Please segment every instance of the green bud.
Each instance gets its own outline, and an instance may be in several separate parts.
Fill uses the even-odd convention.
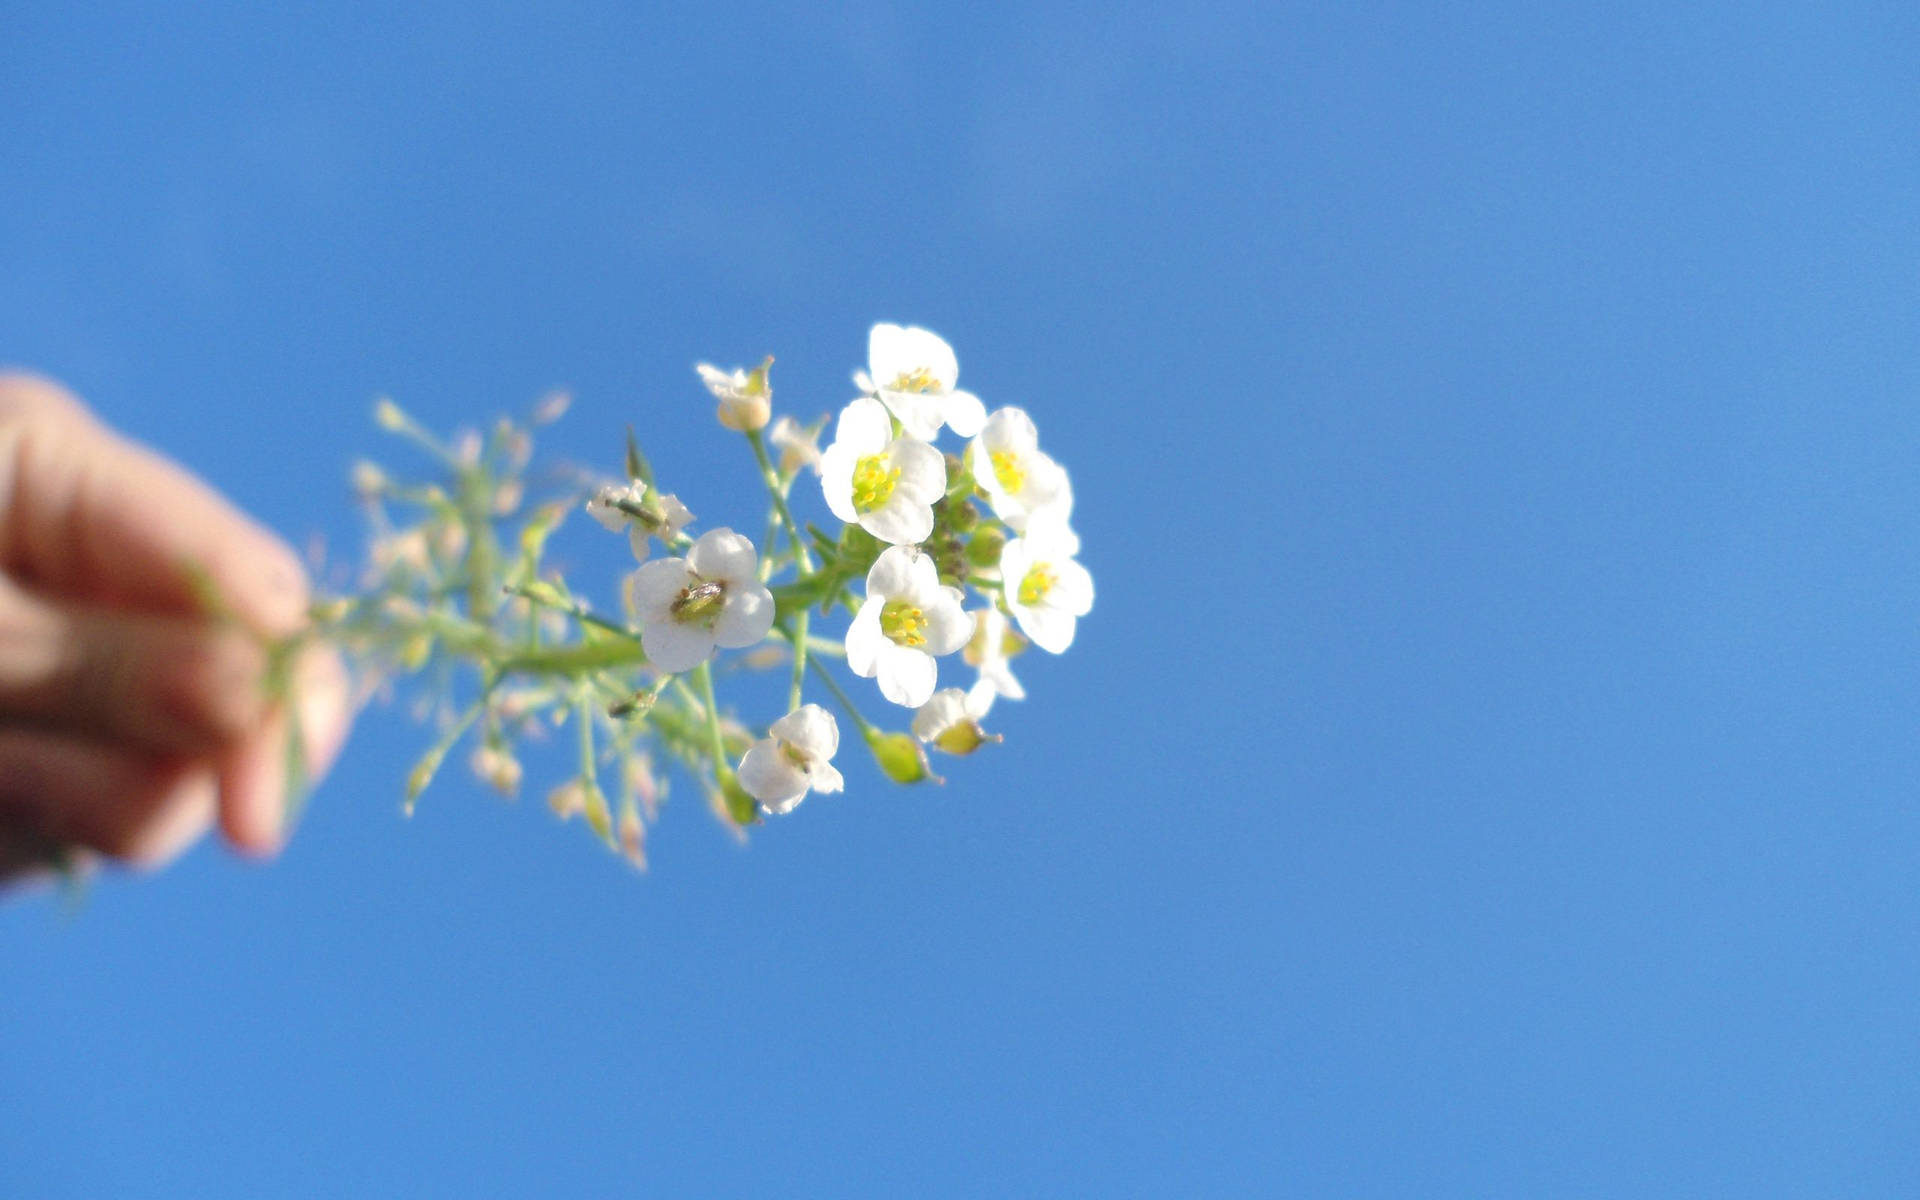
[[[958,499],[947,500],[946,526],[956,533],[963,534],[972,530],[979,524],[979,515],[971,503]]]
[[[932,772],[924,750],[919,742],[907,733],[886,733],[876,730],[869,730],[866,735],[867,744],[881,770],[893,781],[903,784],[912,784],[930,780],[937,783],[945,782]]]
[[[723,768],[718,775],[722,800],[728,817],[738,826],[745,827],[758,822],[758,803],[740,784],[734,772]]]
[[[944,752],[957,756],[969,755],[985,744],[1001,742],[1001,735],[985,733],[976,721],[966,720],[952,725],[935,737],[932,744]]]
[[[998,528],[989,526],[979,529],[968,543],[966,554],[967,561],[976,568],[990,568],[998,565],[1006,540],[1005,534]]]

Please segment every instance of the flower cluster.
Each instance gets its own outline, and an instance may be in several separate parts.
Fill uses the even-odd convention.
[[[1066,470],[1041,448],[1035,424],[1021,407],[988,408],[958,384],[958,360],[946,341],[925,329],[880,323],[870,333],[866,367],[852,376],[858,393],[832,420],[832,442],[820,449],[828,418],[806,424],[775,410],[770,357],[753,369],[697,366],[723,427],[745,435],[768,495],[767,531],[759,543],[725,525],[698,530],[693,512],[660,484],[631,432],[620,479],[557,476],[551,497],[531,500],[530,429],[559,417],[565,398],[549,397],[524,426],[503,420],[490,435],[436,439],[388,400],[375,412],[382,426],[417,443],[451,473],[450,484],[403,484],[369,463],[356,468],[355,485],[377,534],[360,593],[317,606],[323,633],[347,646],[374,684],[398,674],[425,674],[440,735],[408,779],[408,809],[463,737],[477,740],[469,759],[478,776],[511,795],[524,777],[520,755],[554,728],[573,723],[579,758],[548,801],[562,818],[580,815],[607,844],[643,864],[645,833],[667,792],[660,763],[679,763],[733,829],[792,810],[811,792],[841,792],[839,719],[806,693],[817,685],[854,727],[886,776],[903,783],[932,779],[924,748],[965,756],[1000,739],[981,728],[996,700],[1025,698],[1011,661],[1030,645],[1061,654],[1094,601],[1072,524],[1073,493]],[[581,507],[607,530],[625,535],[631,557],[616,610],[593,608],[546,559],[546,546],[567,515]],[[715,694],[716,662],[729,650],[729,671],[791,667],[782,716],[754,728],[722,709]],[[906,731],[888,731],[834,678],[837,661],[902,710]],[[838,529],[802,524],[793,511],[814,488]],[[838,640],[822,626],[835,613],[851,614]],[[601,786],[608,773],[619,783],[618,816]]]

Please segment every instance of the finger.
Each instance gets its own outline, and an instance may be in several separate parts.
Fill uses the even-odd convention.
[[[215,812],[214,777],[205,765],[156,758],[49,731],[0,728],[0,824],[29,845],[82,846],[135,865],[153,866],[167,861],[206,830]]]
[[[23,593],[0,579],[0,717],[60,727],[102,741],[181,756],[211,755],[238,743],[259,724],[265,709],[266,653],[248,634],[198,618],[120,614],[109,610],[59,607]]]
[[[95,420],[75,398],[47,380],[0,375],[0,495],[8,498],[0,523],[0,564],[35,588],[71,598],[178,614],[202,612],[201,574],[232,614],[262,632],[282,635],[303,623],[307,601],[306,576],[294,552],[193,476],[148,450],[120,438]]]
[[[289,799],[286,770],[289,732],[287,709],[275,708],[260,729],[226,757],[219,771],[220,794],[219,819],[223,833],[238,850],[261,856],[277,853],[289,831],[285,828]],[[307,652],[296,666],[292,693],[302,732],[302,757],[308,787],[331,767],[344,740],[350,720],[348,679],[337,654],[316,648]]]

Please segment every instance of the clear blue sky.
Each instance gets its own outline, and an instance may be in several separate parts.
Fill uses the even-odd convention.
[[[1027,406],[1074,477],[1098,605],[1068,657],[1021,661],[1033,699],[1002,712],[1005,746],[951,768],[945,789],[902,793],[849,755],[849,786],[735,847],[682,787],[639,878],[530,801],[511,807],[459,779],[401,820],[397,789],[423,738],[398,709],[369,713],[285,860],[261,870],[206,845],[158,879],[107,879],[75,919],[46,899],[0,909],[0,1194],[24,1197],[579,1194],[1894,1196],[1920,1191],[1920,408],[1920,12],[1911,5],[1034,5],[840,7],[398,6],[9,6],[0,43],[0,357],[53,372],[293,538],[358,539],[343,480],[381,392],[441,425],[480,420],[562,383],[579,397],[553,448],[611,466],[627,421],[703,495],[752,484],[688,367],[778,354],[780,398],[808,416],[837,407],[875,319],[942,331],[984,399]]]

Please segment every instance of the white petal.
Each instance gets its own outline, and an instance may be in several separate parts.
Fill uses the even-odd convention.
[[[884,595],[875,595],[870,592],[870,596],[863,604],[849,625],[844,641],[849,668],[858,676],[870,678],[875,675],[881,647],[891,645],[880,628],[880,614],[885,602]]]
[[[1011,587],[1016,587],[1031,567],[1033,559],[1028,543],[1024,537],[1017,537],[1007,541],[1002,548],[998,566],[1003,580]]]
[[[894,438],[888,408],[876,399],[862,398],[850,402],[841,412],[837,420],[834,446],[845,444],[859,456],[881,453]]]
[[[869,571],[866,582],[867,597],[888,599],[912,597],[922,579],[929,575],[937,588],[937,570],[929,557],[913,545],[894,545],[880,554]]]
[[[671,621],[671,606],[682,591],[694,581],[685,559],[675,557],[645,562],[627,578],[628,601],[641,621],[648,624]]]
[[[944,406],[944,418],[947,425],[957,435],[963,438],[972,438],[980,433],[986,419],[984,405],[973,393],[962,390],[954,390],[946,396]]]
[[[953,653],[964,647],[972,635],[973,621],[962,607],[964,596],[955,588],[942,588],[940,598],[923,610],[928,622],[925,634],[927,652],[936,656],[942,656]]]
[[[630,547],[637,561],[644,562],[648,559],[650,552],[650,537],[646,530],[636,522],[630,527],[629,534]]]
[[[787,758],[773,738],[756,741],[743,758],[737,772],[740,784],[747,793],[776,813],[788,812],[806,794],[810,785],[809,776]]]
[[[879,656],[877,678],[882,693],[888,700],[905,707],[917,709],[931,697],[937,682],[937,666],[933,658],[921,651],[897,645],[890,641],[883,641]]]
[[[823,793],[836,793],[844,790],[844,781],[842,773],[826,762],[818,762],[811,769],[811,782],[813,790]]]
[[[880,508],[859,516],[857,524],[880,541],[897,546],[910,545],[923,540],[931,534],[934,523],[931,505],[918,501],[901,489],[897,489]]]
[[[724,527],[708,531],[696,540],[687,555],[687,563],[694,572],[704,579],[725,581],[731,584],[757,581],[757,555],[752,542],[744,536]]]
[[[1084,616],[1090,611],[1094,600],[1094,585],[1090,573],[1080,564],[1069,558],[1052,561],[1048,564],[1055,574],[1055,583],[1046,597],[1048,605],[1076,616]]]
[[[1013,700],[1023,700],[1027,697],[1024,689],[1012,672],[1004,658],[998,661],[984,664],[980,667],[981,684],[991,687],[998,694]]]
[[[1010,451],[1021,454],[1033,451],[1038,445],[1037,430],[1027,413],[1019,407],[1006,406],[996,410],[987,417],[979,433],[979,439],[989,451]]]
[[[765,638],[772,627],[776,613],[774,600],[768,588],[750,579],[745,582],[729,580],[721,611],[713,629],[714,639],[719,646],[734,649],[753,645]]]
[[[832,715],[818,704],[805,704],[773,723],[770,732],[772,736],[787,741],[811,759],[822,761],[832,758],[837,749],[839,738],[836,721]]]
[[[967,709],[977,720],[984,718],[990,711],[998,690],[984,675],[967,692]]]
[[[894,441],[889,449],[893,467],[899,468],[901,474],[895,485],[895,494],[908,493],[919,502],[930,505],[944,494],[947,484],[945,457],[939,450],[926,442],[902,438]]]
[[[938,435],[944,417],[944,399],[938,395],[895,391],[884,388],[878,394],[889,411],[899,420],[903,431],[907,436],[925,442],[935,439]]]
[[[741,387],[745,386],[746,380],[744,371],[737,369],[731,372],[723,371],[708,364],[696,364],[695,369],[708,389],[717,397],[722,398]]]
[[[1037,645],[1051,653],[1057,654],[1064,653],[1073,642],[1077,618],[1071,613],[1045,605],[1031,607],[1015,603],[1013,607],[1015,616],[1023,632]]]
[[[715,640],[712,633],[696,626],[667,619],[646,624],[642,631],[642,645],[650,663],[662,671],[676,673],[689,670],[705,661],[714,650]]]
[[[860,516],[853,502],[853,476],[859,455],[850,445],[836,441],[822,454],[819,468],[823,497],[835,517],[847,524],[857,524]]]

